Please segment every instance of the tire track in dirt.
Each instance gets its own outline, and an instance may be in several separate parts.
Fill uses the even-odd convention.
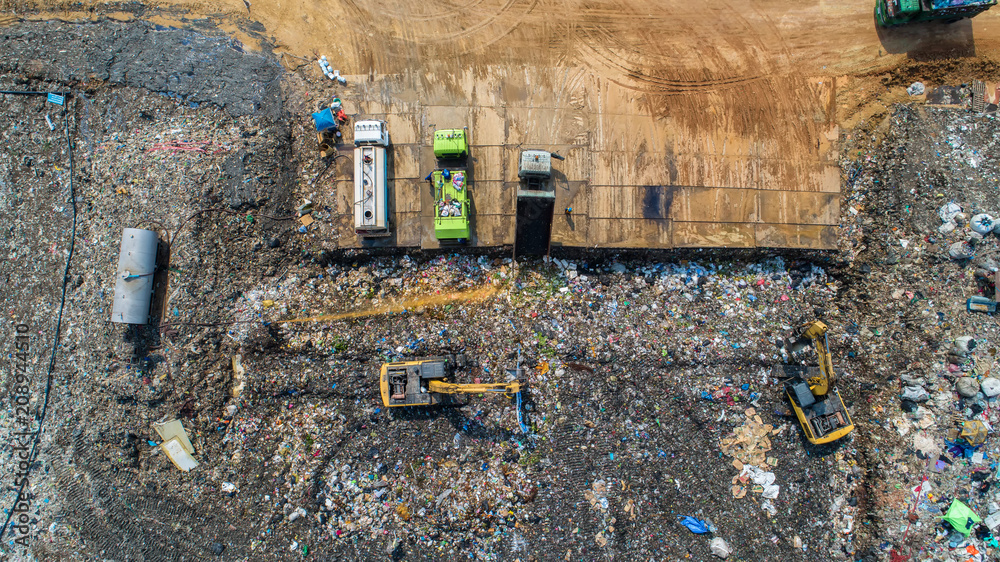
[[[748,138],[770,137],[759,125],[773,121],[789,134],[766,142],[772,148],[784,153],[792,140],[800,147],[814,145],[814,124],[795,125],[801,116],[808,116],[817,102],[805,89],[806,81],[791,70],[787,43],[771,20],[757,8],[725,4],[697,14],[680,7],[676,13],[641,14],[629,0],[621,0],[611,6],[581,7],[567,29],[581,62],[610,83],[643,95],[643,103],[654,116],[670,115],[693,130],[704,130],[704,107],[716,105],[718,116],[710,127]],[[772,60],[775,52],[781,53],[781,61]]]
[[[170,561],[206,558],[211,542],[219,541],[227,546],[227,555],[237,557],[246,556],[245,546],[250,539],[245,529],[238,529],[225,521],[225,515],[204,512],[192,505],[162,494],[149,485],[139,491],[134,485],[132,473],[116,468],[103,468],[109,461],[99,452],[105,449],[90,446],[80,430],[63,429],[57,440],[72,453],[52,462],[54,478],[63,494],[61,516],[80,532],[86,553],[113,553],[117,559],[157,561]]]
[[[599,71],[608,81],[628,90],[640,93],[670,96],[709,93],[741,86],[772,78],[767,75],[734,76],[714,79],[687,79],[659,77],[623,63],[620,57],[615,57],[593,47],[593,42],[588,42],[581,46],[592,54],[591,61],[598,60],[602,64],[590,67]]]
[[[502,18],[517,4],[523,0],[508,0],[496,11],[491,11],[485,15],[485,19],[480,20],[469,28],[464,28],[454,32],[448,31],[441,33],[430,33],[419,36],[421,42],[432,43],[449,43],[472,38],[477,35],[479,31],[490,26]],[[457,13],[449,15],[454,19],[458,21],[464,14]],[[452,26],[444,25],[446,30]],[[448,17],[446,14],[442,19]]]
[[[475,0],[463,6],[459,6],[432,14],[407,13],[400,10],[384,9],[383,5],[371,6],[348,0],[355,19],[359,22],[370,21],[374,18],[390,18],[391,23],[376,30],[368,29],[366,35],[379,35],[380,43],[390,46],[387,51],[409,59],[453,57],[485,50],[512,33],[538,5],[539,0],[505,0],[499,5],[483,5],[487,0]],[[397,34],[384,31],[397,30]],[[416,21],[423,25],[412,25]]]
[[[383,30],[371,24],[370,14],[365,10],[359,7],[354,0],[344,0],[341,4],[345,14],[345,18],[349,20],[348,26],[352,31],[350,38],[350,43],[357,67],[370,69],[383,68],[386,57],[383,49],[373,49],[372,45],[376,44],[376,39],[381,40],[385,34]]]
[[[398,6],[399,2],[380,2],[377,7],[373,10],[383,16],[395,19],[404,19],[410,21],[418,21],[425,22],[445,19],[454,17],[456,12],[461,13],[471,10],[487,0],[472,0],[464,5],[455,7],[449,10],[431,14],[414,14],[406,11],[390,9],[393,6]],[[436,6],[436,4],[424,4],[421,6]]]
[[[645,15],[645,9],[628,0],[619,1],[594,7],[582,5],[566,29],[580,62],[611,84],[642,95],[639,103],[656,118],[669,116],[682,127],[678,141],[698,151],[697,131],[716,130],[717,134],[745,139],[750,143],[745,150],[763,151],[759,155],[797,153],[807,161],[816,159],[815,139],[820,133],[811,116],[819,102],[804,76],[795,74],[787,43],[772,20],[757,7],[725,3],[694,11],[679,4],[673,9]],[[790,169],[772,168],[767,173],[794,176],[799,173]]]
[[[792,50],[778,28],[774,21],[763,11],[752,2],[745,5],[764,23],[768,31],[767,37],[775,39],[775,44],[779,47],[778,51],[786,58],[785,65],[789,65],[793,59],[793,55]],[[746,24],[748,30],[755,27],[747,20],[741,16],[740,17]],[[761,46],[768,50],[774,51],[772,44],[766,44]]]
[[[622,76],[632,80],[633,84],[621,78],[606,77],[612,82],[624,88],[638,92],[676,95],[688,93],[700,93],[733,87],[768,78],[766,75],[741,76],[704,80],[689,80],[661,78],[643,72],[623,63],[620,57],[614,57],[593,47],[593,42],[584,45],[594,56],[599,58],[604,64],[605,69],[613,70]]]
[[[690,70],[678,67],[678,62],[690,57],[658,36],[660,21],[671,26],[671,35],[694,38],[695,48],[700,44],[708,46],[696,60],[721,64],[698,64],[700,73],[707,74],[714,65],[723,69],[737,65],[728,62],[715,45],[724,42],[723,34],[706,26],[692,26],[685,17],[667,19],[637,14],[628,2],[617,2],[613,10],[585,8],[580,10],[583,26],[578,28],[579,46],[592,55],[580,57],[587,64],[597,62],[597,70],[605,70],[609,80],[623,87],[642,92],[674,94],[717,90],[759,80],[767,76],[767,65],[762,64],[759,56],[741,56],[737,63],[751,72],[731,72],[720,78],[686,79],[661,76],[657,74],[689,74]],[[740,19],[740,27],[752,31],[747,21]],[[759,45],[766,42],[762,39],[756,39],[752,42]],[[734,49],[741,54],[749,49]]]
[[[459,54],[467,54],[473,51],[481,51],[492,46],[501,40],[511,35],[516,29],[522,25],[524,18],[532,12],[538,4],[538,0],[530,0],[529,4],[517,20],[499,33],[494,34],[493,38],[482,42],[473,42],[470,47],[460,51]],[[522,2],[525,0],[517,0]]]

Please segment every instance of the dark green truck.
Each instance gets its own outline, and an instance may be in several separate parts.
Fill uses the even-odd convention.
[[[875,10],[876,23],[881,27],[894,27],[910,23],[937,20],[952,23],[965,18],[970,18],[987,10],[998,2],[996,0],[877,0]]]

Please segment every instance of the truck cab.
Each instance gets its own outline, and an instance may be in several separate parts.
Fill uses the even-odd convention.
[[[998,2],[995,0],[877,0],[875,10],[876,23],[881,27],[892,27],[915,22],[939,20],[949,23],[972,17],[987,10]]]
[[[389,146],[389,137],[385,121],[377,120],[364,120],[362,121],[357,121],[354,126],[354,142],[355,146],[372,145],[385,147]]]

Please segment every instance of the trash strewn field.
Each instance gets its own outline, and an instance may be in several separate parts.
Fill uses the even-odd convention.
[[[584,252],[515,263],[505,247],[486,252],[333,252],[323,237],[342,216],[322,200],[317,174],[346,177],[338,166],[321,167],[301,126],[307,110],[264,95],[279,73],[262,55],[245,59],[233,44],[174,29],[158,39],[168,69],[193,41],[220,58],[197,72],[251,74],[255,79],[215,101],[195,76],[164,87],[160,74],[124,72],[115,57],[77,60],[90,74],[57,77],[30,65],[40,46],[25,47],[33,32],[55,40],[72,24],[31,25],[10,32],[18,48],[0,68],[0,91],[69,92],[68,97],[0,94],[0,213],[6,233],[0,274],[6,326],[0,338],[8,365],[0,428],[7,437],[0,502],[9,518],[1,549],[13,560],[115,560],[457,560],[991,560],[1000,554],[993,532],[1000,523],[1000,494],[996,489],[1000,330],[995,316],[966,308],[970,296],[989,308],[1000,263],[998,119],[963,108],[900,103],[843,133],[840,249],[828,252],[693,250],[671,254]],[[809,445],[784,393],[785,367],[817,364],[812,346],[796,352],[778,344],[804,323],[818,319],[826,323],[836,382],[856,429],[833,445]],[[378,375],[383,362],[463,353],[457,383],[507,382],[518,367],[526,389],[519,395],[471,395],[461,407],[386,409],[379,398]],[[150,326],[126,326],[109,321],[122,228],[154,229],[161,239]],[[92,40],[123,57],[142,45],[141,32],[125,25],[121,34]]]

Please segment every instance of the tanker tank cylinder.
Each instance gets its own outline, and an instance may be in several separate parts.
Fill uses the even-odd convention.
[[[144,325],[148,323],[153,290],[153,278],[156,268],[158,237],[156,232],[142,229],[125,228],[123,232],[118,263],[111,321],[117,323]]]

